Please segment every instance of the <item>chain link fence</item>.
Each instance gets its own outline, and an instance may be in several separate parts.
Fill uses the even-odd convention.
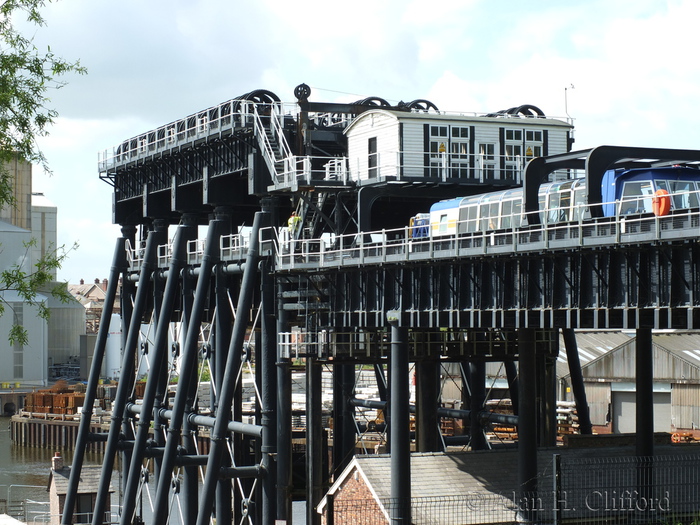
[[[421,525],[515,524],[519,523],[609,525],[626,524],[683,525],[700,525],[700,455],[684,455],[645,457],[605,457],[589,459],[565,458],[555,454],[551,462],[538,478],[538,491],[534,493],[500,493],[478,492],[456,496],[412,498],[409,504],[391,499],[335,500],[325,509],[324,525],[383,525],[392,522],[392,518],[405,518],[410,511],[410,524]]]

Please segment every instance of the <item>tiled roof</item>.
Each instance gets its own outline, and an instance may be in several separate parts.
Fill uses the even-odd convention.
[[[82,466],[81,475],[78,488],[78,493],[84,494],[89,493],[97,493],[101,474],[101,467]],[[52,480],[55,483],[57,494],[66,494],[68,489],[68,485],[71,467],[64,467],[57,470],[51,470],[49,481],[49,486]],[[110,492],[115,492],[110,483]]]
[[[411,487],[412,497],[434,497],[460,495],[468,493],[485,491],[495,493],[511,491],[517,486],[517,457],[515,451],[495,452],[494,451],[452,454],[436,453],[419,453],[411,455]],[[391,498],[391,457],[387,455],[357,456],[358,467],[371,485],[379,499]],[[499,454],[499,460],[494,462],[495,454]]]

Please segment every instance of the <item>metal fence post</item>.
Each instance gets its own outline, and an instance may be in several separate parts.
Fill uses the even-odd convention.
[[[560,515],[561,487],[561,458],[559,454],[554,454],[553,459],[553,525],[559,525],[561,517]]]

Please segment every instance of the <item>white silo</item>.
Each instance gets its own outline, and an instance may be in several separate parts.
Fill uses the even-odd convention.
[[[118,379],[120,375],[122,356],[122,339],[121,318],[119,314],[112,314],[109,327],[105,350],[104,369],[104,373],[107,378],[114,379]]]

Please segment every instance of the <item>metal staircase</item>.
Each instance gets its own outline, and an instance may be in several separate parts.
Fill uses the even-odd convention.
[[[308,191],[300,193],[296,210],[297,214],[301,219],[300,227],[294,232],[294,238],[298,239],[304,236],[311,238],[318,238],[323,232],[323,222],[330,223],[331,219],[324,213],[324,207],[329,199],[329,193],[322,191]]]
[[[261,114],[258,104],[253,106],[254,126],[254,133],[264,161],[271,175],[275,186],[291,186],[293,191],[296,186],[296,167],[297,161],[296,157],[292,152],[283,131],[283,108],[281,104],[270,104],[261,106],[265,110],[265,114]]]

